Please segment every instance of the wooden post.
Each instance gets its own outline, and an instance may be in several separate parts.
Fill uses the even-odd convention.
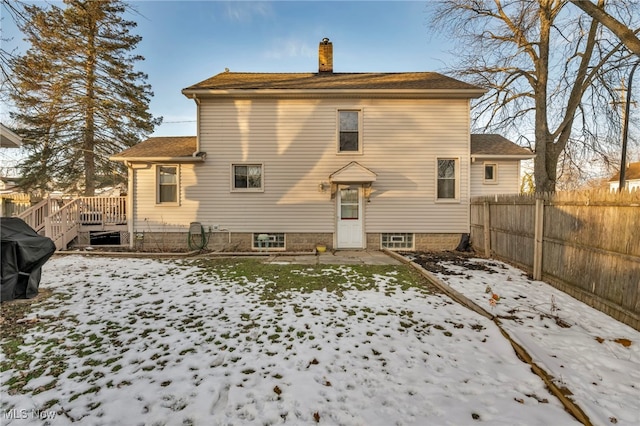
[[[490,221],[490,213],[489,202],[485,200],[483,204],[483,220],[484,242],[484,254],[487,259],[491,256],[491,244]]]
[[[533,277],[534,280],[541,280],[542,276],[542,266],[544,226],[544,198],[536,198],[535,209],[534,241]]]

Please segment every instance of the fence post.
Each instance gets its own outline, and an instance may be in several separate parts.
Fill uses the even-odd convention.
[[[484,254],[487,259],[491,256],[491,245],[490,222],[490,212],[489,203],[486,199],[483,204],[483,220],[484,242]]]
[[[543,239],[544,232],[544,198],[538,197],[535,201],[535,214],[534,237],[534,247],[533,270],[533,280],[541,280],[542,276]]]

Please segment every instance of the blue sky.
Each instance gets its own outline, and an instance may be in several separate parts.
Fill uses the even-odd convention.
[[[141,67],[147,73],[155,95],[150,107],[153,113],[164,117],[165,123],[157,129],[155,135],[172,135],[195,134],[195,123],[174,123],[178,121],[195,120],[195,104],[180,93],[181,89],[223,71],[228,67],[231,71],[266,72],[315,72],[318,66],[318,43],[325,37],[330,38],[334,46],[334,72],[387,71],[424,71],[442,68],[450,47],[441,39],[430,36],[427,26],[426,2],[343,2],[333,1],[311,2],[289,1],[266,2],[166,1],[133,2],[140,15],[131,15],[138,23],[138,32],[143,38],[138,50],[147,58]]]
[[[137,50],[146,60],[138,63],[138,69],[148,74],[154,93],[150,108],[154,116],[164,116],[164,123],[154,131],[156,136],[195,135],[196,104],[181,94],[181,89],[228,69],[232,71],[265,72],[316,72],[318,66],[317,51],[319,42],[325,37],[331,38],[334,48],[334,72],[365,72],[438,71],[451,64],[451,45],[443,38],[430,33],[427,24],[428,19],[427,4],[429,0],[421,1],[286,1],[264,2],[232,1],[140,1],[128,2],[138,11],[125,17],[138,23],[136,34],[143,36]],[[14,26],[5,18],[3,22],[3,36],[13,37],[12,45],[26,48]]]

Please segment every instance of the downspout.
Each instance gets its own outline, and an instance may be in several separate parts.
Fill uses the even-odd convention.
[[[127,203],[128,206],[127,209],[129,212],[127,215],[127,226],[130,240],[129,247],[132,251],[135,247],[135,243],[136,237],[134,233],[135,212],[134,199],[135,201],[134,192],[134,176],[135,176],[133,168],[129,161],[125,161],[124,163],[127,168],[128,176]]]
[[[197,107],[196,116],[196,127],[197,125],[196,134],[196,149],[192,156],[195,157],[199,155],[201,155],[200,148],[200,99],[194,94],[193,93],[192,98],[195,102]]]

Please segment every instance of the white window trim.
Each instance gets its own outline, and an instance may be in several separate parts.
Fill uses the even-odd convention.
[[[156,206],[179,206],[181,197],[180,184],[180,176],[181,172],[179,164],[155,164],[155,194]],[[163,167],[176,167],[176,202],[160,202],[160,169]]]
[[[345,156],[346,155],[363,155],[363,108],[340,108],[336,110],[336,151],[337,155]],[[340,151],[340,112],[358,112],[358,151]]]
[[[436,203],[447,204],[460,204],[460,187],[461,189],[460,180],[460,157],[450,156],[440,156],[436,157],[435,164],[435,169],[434,176],[435,174],[434,187],[434,198]],[[455,198],[438,198],[438,164],[439,160],[455,160]]]
[[[484,162],[482,171],[483,177],[483,184],[491,185],[495,185],[498,184],[498,164],[494,162]],[[486,179],[486,167],[489,166],[493,166],[494,171],[493,175],[493,179]]]
[[[240,162],[236,163],[231,163],[230,168],[230,192],[235,193],[263,193],[265,185],[265,168],[264,163],[254,162]],[[235,188],[235,173],[234,171],[236,166],[260,166],[261,170],[261,188]]]

